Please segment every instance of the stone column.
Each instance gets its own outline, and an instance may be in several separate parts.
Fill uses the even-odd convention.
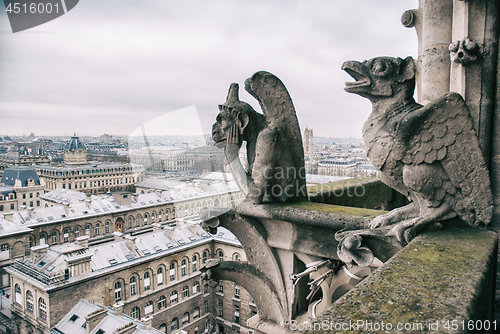
[[[471,114],[487,166],[490,166],[493,109],[495,96],[495,86],[496,78],[494,74],[496,70],[497,59],[498,17],[496,1],[465,1],[455,0],[453,8],[453,24],[452,43],[450,47],[451,63],[450,90],[460,93],[465,99]]]
[[[422,47],[418,49],[422,52],[419,56],[421,62],[420,73],[420,79],[421,87],[419,100],[424,104],[434,100],[449,91],[450,73],[450,58],[448,48],[451,42],[452,32],[452,24],[453,0],[421,0],[419,10],[422,14],[422,26],[421,39]]]

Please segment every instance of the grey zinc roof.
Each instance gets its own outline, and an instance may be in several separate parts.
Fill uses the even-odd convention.
[[[137,235],[132,249],[127,246],[127,237],[113,241],[91,246],[85,248],[74,243],[70,243],[49,247],[45,255],[35,263],[31,263],[31,256],[13,264],[12,268],[23,272],[46,284],[57,283],[61,281],[61,276],[67,268],[67,260],[91,256],[91,268],[93,273],[104,270],[108,270],[131,261],[141,261],[148,258],[162,256],[200,244],[207,242],[212,239],[232,244],[237,246],[241,245],[235,236],[227,229],[219,227],[216,235],[211,235],[202,229],[199,223],[191,221],[187,222],[179,221],[179,226],[172,227],[168,226],[157,231]],[[43,281],[39,276],[39,272],[47,276]],[[78,280],[79,276],[70,278],[70,280]]]
[[[27,166],[14,166],[8,168],[4,170],[2,178],[0,182],[4,183],[7,186],[15,186],[15,180],[18,179],[21,181],[23,187],[27,186],[28,182],[28,179],[33,179],[36,185],[40,185],[39,179],[37,174],[34,168]]]
[[[31,229],[26,226],[4,219],[4,215],[0,215],[0,235],[2,236],[11,234],[22,233],[29,231],[31,231]]]
[[[101,322],[97,324],[90,334],[95,334],[100,329],[106,333],[110,334],[122,327],[130,323],[136,324],[136,329],[133,334],[161,334],[162,332],[153,328],[151,329],[146,329],[142,323],[132,318],[125,315],[118,316],[115,311],[108,307],[101,306],[81,299],[76,306],[64,316],[62,320],[51,330],[51,334],[87,334],[87,329],[83,326],[85,322],[85,317],[91,313],[104,308],[107,312],[107,314]]]

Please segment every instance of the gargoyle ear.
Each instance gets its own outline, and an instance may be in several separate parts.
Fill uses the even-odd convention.
[[[415,73],[416,67],[414,59],[410,56],[409,56],[404,59],[400,65],[399,70],[398,76],[396,78],[397,82],[401,83],[405,81],[409,80],[415,77]]]
[[[245,129],[249,122],[249,116],[246,114],[238,111],[237,118],[240,124],[240,135],[242,135]]]

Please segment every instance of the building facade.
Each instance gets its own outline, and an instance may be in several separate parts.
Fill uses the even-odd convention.
[[[9,212],[30,208],[37,208],[41,207],[41,201],[40,196],[44,194],[45,190],[45,184],[44,180],[39,178],[34,168],[26,166],[15,166],[5,169],[0,182],[0,213]]]
[[[247,292],[229,282],[210,282],[201,280],[200,266],[210,258],[215,258],[220,261],[233,260],[245,260],[245,255],[239,242],[228,230],[220,229],[216,235],[210,236],[195,222],[178,221],[175,226],[163,226],[156,224],[153,232],[132,236],[116,232],[113,241],[92,246],[88,246],[88,236],[80,237],[75,242],[51,247],[44,245],[33,247],[31,255],[15,262],[6,270],[10,273],[13,296],[11,307],[15,333],[46,333],[62,319],[81,299],[111,307],[119,314],[125,314],[165,333],[174,333],[179,329],[192,334],[205,332],[238,333],[251,332],[245,326],[246,320],[257,312]]]

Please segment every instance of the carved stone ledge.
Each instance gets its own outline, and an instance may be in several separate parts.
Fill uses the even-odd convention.
[[[361,321],[374,323],[384,321],[385,324],[411,323],[422,323],[423,330],[417,329],[413,332],[431,331],[435,333],[449,333],[444,327],[447,320],[459,322],[473,320],[492,320],[492,298],[494,290],[498,243],[496,234],[491,231],[465,228],[430,232],[420,235],[393,257],[381,268],[368,277],[342,297],[316,319],[311,320],[309,327],[323,322],[344,323]],[[361,327],[355,332],[373,332]],[[334,329],[321,331],[325,333],[339,333]],[[429,328],[429,324],[436,324],[437,321],[440,327]],[[304,323],[299,327],[306,329],[308,325]],[[396,332],[396,326],[392,330]]]

